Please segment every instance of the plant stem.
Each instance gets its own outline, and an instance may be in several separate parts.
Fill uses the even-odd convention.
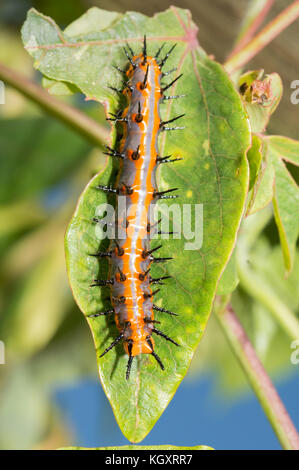
[[[17,90],[25,96],[36,103],[51,115],[57,118],[78,132],[93,144],[101,147],[103,143],[108,138],[108,131],[102,126],[77,109],[66,103],[52,96],[46,91],[30,80],[2,64],[0,64],[0,79]]]
[[[254,38],[240,50],[231,55],[224,65],[228,73],[232,74],[242,67],[248,62],[287,27],[299,17],[299,0],[297,0],[284,10],[272,21]]]
[[[299,450],[299,436],[297,431],[273,384],[271,380],[259,359],[243,328],[229,303],[228,305],[217,313],[217,318],[233,351],[240,363],[246,375],[248,380],[277,436],[283,448],[290,450]]]
[[[227,60],[236,53],[247,44],[257,31],[267,15],[273,4],[275,0],[252,0],[249,2],[249,6],[246,13],[241,25],[240,31],[235,42],[234,48],[229,55]]]

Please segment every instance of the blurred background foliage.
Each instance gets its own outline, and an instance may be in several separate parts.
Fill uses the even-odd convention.
[[[62,124],[41,112],[39,108],[12,89],[6,88],[6,104],[0,107],[0,339],[5,342],[6,365],[0,365],[0,448],[53,448],[78,443],[73,441],[72,428],[67,425],[53,397],[56,389],[91,378],[97,379],[96,363],[91,336],[85,321],[75,304],[67,280],[63,248],[64,233],[80,193],[91,177],[100,169],[103,162],[103,154]],[[172,2],[165,0],[156,0],[143,4],[136,0],[67,0],[63,2],[42,0],[2,0],[0,7],[0,61],[40,83],[41,75],[33,69],[32,60],[23,48],[20,37],[20,28],[31,5],[54,19],[63,28],[92,6],[118,11],[137,10],[149,15],[167,8]],[[240,284],[233,296],[232,303],[266,368],[275,379],[298,373],[298,369],[290,364],[290,341],[264,306],[256,302]],[[290,104],[290,82],[299,77],[299,62],[298,23],[294,23],[250,63],[250,68],[264,68],[266,73],[277,72],[281,75],[284,86],[284,97],[268,128],[268,132],[298,138],[298,109]],[[174,4],[191,10],[195,22],[199,27],[199,39],[202,46],[219,61],[223,62],[234,42],[242,17],[248,4],[246,0],[178,1]],[[187,379],[195,381],[206,373],[213,374],[216,380],[215,390],[237,401],[240,394],[248,393],[248,387],[241,371],[229,348],[216,320],[212,317],[193,362]],[[277,231],[273,219],[266,217],[265,226],[255,241],[248,248],[251,269],[267,282],[289,309],[298,314],[299,302],[297,290],[299,281],[298,256],[292,275],[284,280],[284,269]],[[104,124],[103,108],[78,94],[62,98]],[[268,18],[273,17],[290,2],[277,0]],[[293,176],[298,176],[292,166]]]

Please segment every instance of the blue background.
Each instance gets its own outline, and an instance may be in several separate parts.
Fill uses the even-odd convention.
[[[196,381],[185,380],[179,388],[172,401],[151,432],[142,442],[143,445],[165,444],[194,446],[199,444],[208,445],[216,449],[281,449],[280,445],[256,398],[251,391],[238,397],[229,398],[224,396],[222,389],[218,390],[212,376],[207,375]],[[98,381],[87,379],[76,384],[56,390],[54,398],[73,434],[73,445],[88,447],[124,445],[128,444],[118,427],[111,408]],[[299,408],[298,404],[299,372],[296,368],[293,375],[286,379],[274,382],[278,391],[296,427],[299,427]]]

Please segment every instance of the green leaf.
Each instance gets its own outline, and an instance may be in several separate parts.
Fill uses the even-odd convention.
[[[63,320],[70,307],[72,300],[67,287],[62,247],[60,243],[49,251],[27,275],[24,282],[17,291],[9,307],[9,315],[6,315],[2,324],[2,333],[9,355],[11,359],[21,355],[23,359],[41,350],[50,340]],[[62,239],[62,234],[58,232],[57,239]],[[49,247],[45,246],[46,251]]]
[[[264,366],[274,380],[293,373],[294,368],[290,361],[290,338],[281,327],[269,309],[251,295],[244,293],[248,285],[247,279],[239,284],[232,294],[231,301],[234,310],[237,314],[248,336]],[[216,387],[218,395],[227,399],[226,395],[230,394],[228,399],[232,400],[231,394],[238,395],[248,393],[249,389],[243,372],[221,331],[217,320],[214,315],[210,319],[204,336],[191,363],[191,369],[188,374],[189,380],[213,371],[216,379]],[[298,319],[299,309],[299,297],[297,293],[299,278],[299,251],[296,257],[293,271],[288,278],[284,280],[284,269],[280,246],[271,244],[264,235],[256,237],[250,233],[251,247],[250,254],[246,250],[243,255],[247,263],[253,270],[253,282],[257,283],[263,289],[271,289],[287,309],[296,313]],[[252,221],[254,231],[259,224],[255,216],[250,216],[245,222]],[[242,234],[249,233],[247,223],[242,230]]]
[[[299,279],[299,249],[295,254],[295,268],[290,276],[286,280],[284,277],[284,266],[279,245],[271,246],[271,244],[263,234],[252,247],[250,254],[250,264],[253,270],[257,271],[261,277],[270,284],[273,290],[291,311],[292,310],[298,317],[299,313],[299,297],[297,294]]]
[[[263,70],[259,70],[257,71],[253,71],[247,72],[240,77],[239,84],[241,86],[247,86],[247,90],[245,91],[244,104],[250,121],[252,133],[256,133],[263,132],[267,126],[271,116],[276,109],[280,101],[282,95],[283,89],[281,78],[277,73],[268,74],[262,80]],[[269,87],[266,102],[256,102],[252,96],[251,91],[251,87],[254,82],[263,83]]]
[[[273,195],[275,174],[275,170],[273,166],[272,161],[269,155],[267,142],[264,139],[262,142],[262,147],[261,151],[262,157],[258,173],[253,186],[249,194],[246,215],[250,215],[255,213],[261,210],[265,207],[272,201]],[[256,156],[256,160],[258,160],[260,156]]]
[[[36,381],[35,373],[26,362],[19,361],[18,365],[12,365],[12,363],[6,368],[4,364],[0,367],[9,369],[1,373],[1,397],[0,420],[0,443],[1,449],[27,449],[31,448],[40,441],[46,431],[44,424],[47,420],[50,412],[53,418],[53,412],[49,410],[48,397],[50,393],[47,394],[42,392]],[[10,426],[12,414],[14,416],[14,425]],[[20,391],[22,397],[20,400]]]
[[[95,7],[96,8],[91,8],[83,15],[72,23],[65,29],[65,33],[69,36],[77,36],[103,30],[107,28],[122,15],[118,13],[106,11]],[[48,90],[50,94],[57,95],[71,95],[80,91],[75,85],[60,81],[44,77],[41,84]]]
[[[19,200],[13,203],[1,205],[0,208],[0,217],[1,221],[0,232],[0,240],[8,238],[31,228],[46,220],[46,215],[42,207],[37,203],[27,199],[23,201]]]
[[[270,144],[272,150],[282,159],[295,165],[299,165],[299,141],[294,140],[287,137],[281,136],[274,135],[270,136],[264,136],[264,140]]]
[[[272,167],[275,174],[273,199],[273,203],[275,219],[278,228],[285,264],[287,275],[292,270],[295,248],[299,233],[299,219],[294,215],[299,213],[299,188],[289,172],[283,160],[288,161],[299,165],[299,142],[282,136],[265,136],[264,141],[267,148],[268,158],[271,162]]]
[[[93,32],[99,32],[106,29],[110,27],[114,22],[122,17],[121,13],[107,11],[96,7],[92,7],[88,11],[79,18],[70,24],[64,31],[68,36],[73,37],[84,35]]]
[[[253,346],[258,356],[271,377],[278,380],[283,376],[291,375],[294,371],[290,359],[290,338],[282,329],[273,316],[266,307],[245,293],[241,285],[232,295],[232,305],[234,310],[240,319]],[[244,375],[241,369],[237,372],[235,363],[229,361],[228,355],[222,354],[222,360],[226,365],[226,370],[222,370],[222,380],[229,390],[236,389],[240,392],[246,388],[248,388],[248,384],[244,380]],[[281,257],[280,248],[278,246],[276,252],[281,265]],[[217,351],[220,371],[221,362],[220,351]],[[276,267],[269,263],[270,270],[272,274]],[[286,282],[281,278],[281,283]]]
[[[59,81],[54,80],[43,76],[42,81],[42,86],[47,89],[50,94],[59,96],[62,95],[71,95],[80,91],[76,86],[72,84],[68,84],[67,82]]]
[[[273,286],[273,281],[277,276],[276,270],[280,276],[276,284],[287,285],[283,280],[278,264],[273,257],[269,265],[265,260],[271,258],[269,252],[274,248],[268,243],[268,247],[265,243],[261,245],[263,249],[258,254],[255,258],[255,264],[258,259],[259,265],[257,270],[251,260],[251,255],[258,244],[258,238],[262,230],[267,226],[271,212],[269,207],[258,213],[243,220],[242,225],[242,229],[238,238],[236,258],[237,269],[242,289],[252,298],[270,312],[274,319],[281,328],[291,339],[295,339],[299,337],[299,322],[292,310],[297,310],[297,301],[292,303],[292,309],[289,306],[289,299],[285,300],[281,287]],[[299,276],[296,272],[294,277]],[[263,273],[268,270],[266,275]],[[292,285],[293,280],[289,283]]]
[[[251,190],[254,185],[255,184],[258,177],[259,170],[261,165],[262,157],[261,148],[262,150],[262,142],[260,138],[254,135],[252,137],[252,143],[250,148],[247,153],[247,158],[249,163],[250,175],[249,186],[249,190]]]
[[[31,196],[63,179],[70,174],[90,149],[90,145],[73,131],[50,118],[39,117],[37,118],[22,118],[6,120],[1,120],[0,129],[0,146],[1,150],[0,167],[0,202],[4,203]],[[59,141],[63,141],[63,146],[56,146]]]
[[[190,447],[184,447],[169,445],[138,446],[136,445],[130,445],[126,446],[106,447],[89,448],[77,447],[71,447],[61,448],[57,450],[121,450],[119,451],[126,450],[214,450],[213,448],[203,445],[196,446]]]
[[[249,165],[250,174],[249,183],[249,195],[246,213],[247,216],[256,212],[262,209],[271,202],[273,195],[274,176],[275,174],[272,162],[268,162],[268,153],[265,149],[267,148],[263,141],[257,136],[253,135],[252,138],[252,143],[247,153],[247,157]],[[217,295],[227,295],[234,291],[238,285],[239,281],[236,264],[236,250],[234,250],[230,259],[220,279],[217,291]]]
[[[277,225],[286,268],[286,275],[292,270],[296,243],[299,235],[299,221],[298,217],[299,211],[299,191],[298,187],[285,166],[282,160],[278,159],[274,159],[275,177],[275,182],[273,202],[275,220]]]
[[[170,240],[163,245],[163,256],[174,256],[173,262],[168,263],[167,271],[172,277],[165,291],[154,298],[157,303],[179,313],[180,317],[159,316],[165,332],[182,344],[180,348],[172,347],[161,338],[156,339],[156,348],[165,364],[165,374],[160,371],[150,357],[142,354],[133,365],[131,379],[127,382],[125,378],[126,357],[121,346],[115,349],[98,361],[100,377],[122,431],[131,442],[140,442],[151,429],[171,399],[187,370],[196,347],[206,326],[218,280],[230,256],[243,211],[248,182],[248,167],[245,154],[250,142],[248,122],[240,99],[224,69],[208,57],[195,41],[195,27],[187,10],[172,8],[151,18],[132,12],[123,15],[104,31],[91,31],[79,36],[70,37],[60,31],[54,23],[34,10],[30,11],[23,29],[23,38],[27,49],[35,59],[35,67],[52,79],[75,84],[85,95],[106,103],[106,110],[113,111],[119,106],[117,97],[107,89],[107,84],[120,87],[122,78],[115,73],[112,65],[126,66],[126,60],[122,50],[127,40],[136,51],[140,50],[144,32],[148,39],[148,53],[153,54],[164,40],[169,43],[165,48],[178,43],[168,62],[168,69],[178,65],[178,73],[185,74],[172,92],[188,95],[182,100],[175,100],[161,109],[162,119],[187,111],[186,129],[175,135],[161,135],[159,145],[161,154],[183,155],[184,161],[158,169],[157,180],[162,190],[174,185],[181,189],[180,204],[203,204],[204,231],[203,246],[194,250],[184,250],[186,240]],[[68,272],[74,296],[80,308],[87,316],[109,306],[107,291],[89,287],[92,279],[107,277],[107,262],[100,262],[87,255],[100,248],[95,225],[91,221],[99,204],[107,202],[105,196],[94,188],[98,184],[114,184],[117,168],[108,160],[105,169],[90,182],[81,197],[66,234],[66,253]],[[116,328],[103,318],[89,318],[88,322],[93,335],[98,357],[116,334]],[[156,266],[153,270],[153,276],[161,274],[162,267]]]
[[[220,279],[219,284],[217,290],[217,295],[227,295],[229,294],[235,290],[239,282],[239,280],[237,272],[235,256],[235,250],[234,250],[228,263]]]

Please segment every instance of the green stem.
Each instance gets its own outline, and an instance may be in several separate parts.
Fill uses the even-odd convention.
[[[287,27],[299,17],[299,0],[296,0],[264,28],[263,28],[261,32],[240,50],[231,55],[224,65],[228,73],[232,74],[242,67],[248,62]]]
[[[35,102],[46,111],[66,124],[78,132],[93,144],[101,147],[107,139],[108,135],[108,131],[102,126],[77,109],[58,99],[52,96],[46,91],[30,80],[2,64],[0,64],[0,80],[16,89],[25,96]]]
[[[224,307],[220,308],[216,314],[217,318],[232,349],[242,367],[253,390],[257,397],[283,448],[290,450],[299,450],[299,435],[271,380],[259,359],[243,328],[236,315],[229,304]]]

